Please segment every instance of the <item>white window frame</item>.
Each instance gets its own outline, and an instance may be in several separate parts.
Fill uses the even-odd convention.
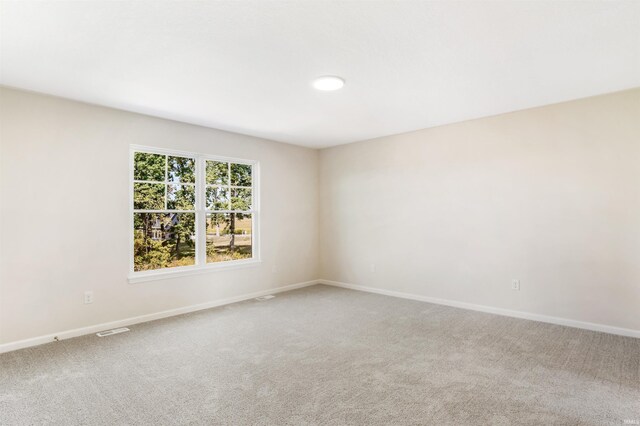
[[[129,269],[128,279],[129,283],[134,283],[232,269],[252,266],[256,266],[261,262],[260,250],[260,165],[258,161],[160,148],[131,144],[129,152]],[[186,157],[195,159],[195,226],[196,256],[194,265],[173,267],[147,271],[134,271],[134,157],[136,152],[141,152],[164,155]],[[252,202],[252,209],[243,213],[251,213],[252,225],[252,258],[211,263],[207,263],[206,248],[206,215],[213,212],[206,210],[206,160],[213,161],[252,165],[252,184],[251,188]],[[186,212],[190,213],[193,211],[170,210],[175,213]]]

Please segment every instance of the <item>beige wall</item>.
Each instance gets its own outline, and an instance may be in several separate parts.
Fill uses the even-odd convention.
[[[432,297],[640,330],[640,89],[613,94],[321,150],[320,167],[321,275],[326,279]],[[511,279],[521,279],[521,291],[510,290]]]
[[[0,196],[2,204],[0,226],[0,344],[244,294],[318,278],[318,151],[50,97],[0,88],[0,156]],[[129,143],[259,160],[261,169],[261,253],[263,262],[259,266],[135,284],[128,284],[129,252],[128,181]],[[94,290],[95,302],[89,305],[82,304],[84,290]]]
[[[0,89],[0,344],[269,289],[319,278],[414,294],[640,330],[640,89],[317,151],[190,125],[8,89]],[[128,144],[137,144],[259,160],[261,164],[262,263],[255,267],[133,284],[128,284]],[[86,289],[94,291],[95,303],[84,306],[81,296]],[[509,285],[514,278],[521,280],[521,291],[512,291]]]

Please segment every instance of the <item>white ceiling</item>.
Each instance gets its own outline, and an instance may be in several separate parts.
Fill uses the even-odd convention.
[[[324,147],[419,129],[640,86],[640,1],[576,2],[438,2],[388,1],[119,1],[3,1],[1,5],[0,84],[311,147]],[[309,84],[315,76],[334,73],[347,80],[343,91],[318,93]]]

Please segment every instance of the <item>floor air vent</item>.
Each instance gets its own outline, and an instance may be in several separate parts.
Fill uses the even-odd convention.
[[[276,297],[273,295],[264,295],[266,296],[262,296],[255,298],[255,300],[262,301],[268,300]]]
[[[95,334],[99,337],[104,337],[112,335],[127,332],[131,329],[124,327],[121,328],[118,328],[97,333]]]

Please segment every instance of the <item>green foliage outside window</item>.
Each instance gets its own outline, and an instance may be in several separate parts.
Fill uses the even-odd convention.
[[[195,159],[157,154],[138,152],[134,153],[134,209],[138,212],[134,213],[134,271],[150,270],[195,264]],[[171,210],[192,211],[194,213],[172,213]],[[168,210],[168,212],[152,212],[156,210]],[[150,212],[140,212],[145,209]]]
[[[195,264],[196,218],[196,158],[141,152],[134,152],[134,163],[133,203],[134,211],[134,271],[153,270]],[[203,206],[206,210],[206,263],[253,258],[252,216],[253,202],[252,185],[252,165],[220,161],[207,160],[203,162],[205,184]]]
[[[207,215],[207,262],[214,262],[252,258],[252,241],[251,216],[249,212],[252,208],[252,165],[212,161],[206,161],[207,177],[207,210],[221,212]]]
[[[209,185],[229,185],[229,167],[228,163],[223,162],[211,161],[206,161],[206,183]]]
[[[136,152],[134,156],[134,180],[147,181],[158,181],[162,182],[165,181],[166,159],[165,155],[146,153],[140,152]]]

